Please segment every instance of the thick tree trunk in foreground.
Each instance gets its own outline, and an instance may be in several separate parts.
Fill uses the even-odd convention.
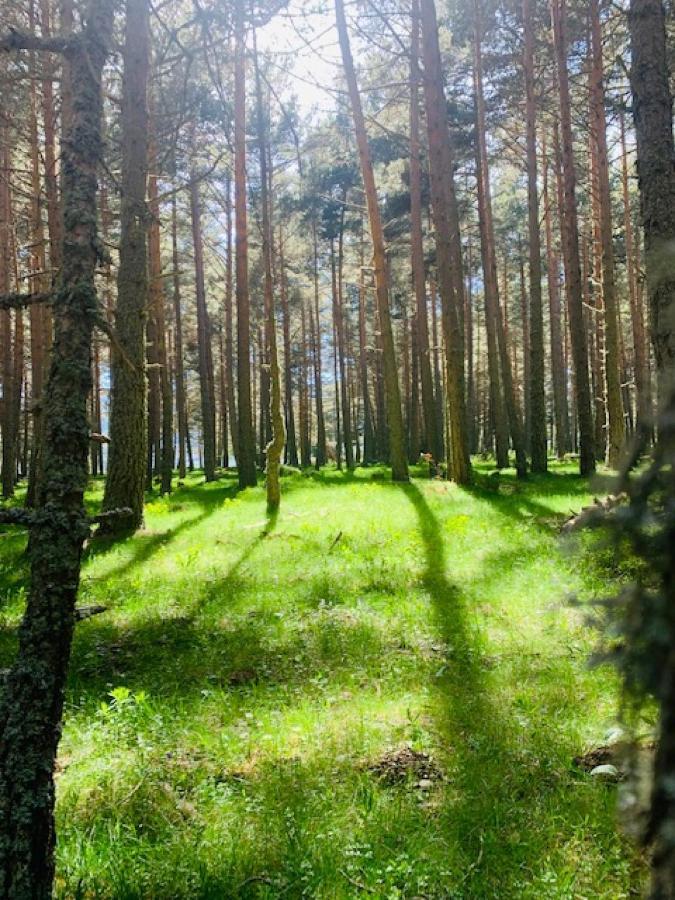
[[[244,5],[237,2],[235,9],[234,133],[235,169],[236,287],[237,325],[238,453],[238,479],[240,488],[257,485],[255,450],[255,440],[252,421],[250,347],[251,342],[248,273],[248,239],[246,177],[246,126],[245,39]]]
[[[431,197],[436,234],[437,270],[442,308],[442,318],[446,364],[446,390],[448,404],[450,443],[447,447],[449,475],[459,484],[469,483],[472,477],[468,446],[464,389],[463,338],[460,309],[463,304],[463,290],[462,259],[457,206],[454,187],[453,161],[447,119],[447,106],[445,98],[434,0],[420,0],[424,70],[424,90],[428,132]]]
[[[20,629],[18,654],[7,676],[0,701],[0,895],[11,900],[46,900],[51,896],[54,873],[54,764],[60,735],[65,683],[71,646],[83,540],[89,532],[83,502],[90,442],[87,403],[92,384],[91,365],[92,330],[98,313],[93,275],[99,255],[96,221],[97,171],[102,149],[101,134],[102,102],[101,75],[112,27],[112,6],[105,0],[91,0],[85,19],[85,29],[68,49],[73,81],[73,107],[70,131],[62,149],[63,171],[64,235],[63,268],[53,306],[55,334],[49,377],[45,392],[45,433],[43,475],[36,514],[26,513],[32,523],[30,548],[31,582],[25,615]],[[9,46],[21,46],[20,35],[8,38]]]
[[[547,469],[547,453],[544,342],[542,288],[541,245],[537,175],[536,130],[536,104],[534,90],[534,31],[535,27],[534,4],[531,0],[523,0],[523,20],[525,33],[524,66],[526,97],[526,140],[528,191],[528,242],[530,297],[530,362],[529,407],[531,464],[533,473],[544,473]]]
[[[584,325],[579,240],[576,200],[576,178],[574,166],[573,138],[571,119],[571,108],[567,62],[566,0],[552,0],[552,12],[560,104],[560,113],[562,144],[564,249],[570,331],[574,366],[577,415],[579,436],[580,474],[588,475],[595,471],[595,461],[588,363],[588,349]]]
[[[664,7],[661,0],[631,0],[629,14],[632,59],[631,80],[633,95],[633,111],[637,140],[637,166],[645,251],[645,263],[652,328],[652,340],[656,357],[659,405],[665,405],[675,387],[675,152],[673,140],[672,99],[669,80]]]
[[[335,0],[336,19],[345,75],[349,92],[369,218],[374,260],[376,296],[382,344],[386,408],[389,431],[389,449],[393,481],[407,481],[409,477],[399,383],[389,304],[388,275],[384,236],[370,151],[360,97],[357,84],[344,11],[343,0]]]
[[[142,524],[146,466],[146,413],[145,334],[148,300],[148,257],[147,246],[148,220],[146,204],[148,111],[147,106],[147,88],[149,64],[149,33],[147,0],[128,0],[125,37],[122,109],[122,178],[120,258],[117,281],[117,303],[115,315],[115,330],[120,349],[112,349],[112,379],[109,465],[103,503],[104,510],[128,508],[133,511],[129,518],[107,523],[107,530],[136,529]],[[73,90],[81,88],[73,81]]]

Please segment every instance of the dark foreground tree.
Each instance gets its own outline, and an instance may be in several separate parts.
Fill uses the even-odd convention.
[[[72,111],[68,134],[62,148],[62,194],[64,213],[62,276],[53,299],[54,342],[44,408],[44,467],[36,511],[5,510],[3,521],[30,525],[31,582],[26,610],[20,630],[18,654],[5,680],[0,703],[0,896],[14,900],[32,900],[51,897],[54,869],[54,793],[53,770],[60,736],[65,684],[71,646],[83,542],[90,530],[83,503],[90,441],[87,402],[91,389],[92,333],[99,314],[93,276],[100,253],[96,224],[97,171],[101,156],[102,73],[112,29],[113,5],[107,0],[90,0],[82,31],[72,37],[37,39],[14,32],[0,44],[4,50],[27,48],[61,51],[68,56],[72,78]]]
[[[631,0],[629,14],[632,59],[631,80],[633,95],[633,112],[637,141],[637,165],[645,248],[645,262],[652,327],[652,335],[657,367],[659,404],[666,402],[675,386],[675,152],[673,136],[672,102],[668,69],[665,8],[661,0]]]

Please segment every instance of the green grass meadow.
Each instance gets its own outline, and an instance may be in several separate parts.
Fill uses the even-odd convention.
[[[598,783],[572,766],[573,756],[599,744],[616,719],[619,702],[614,674],[587,665],[596,638],[568,597],[590,598],[608,590],[605,571],[560,539],[560,524],[593,496],[569,466],[553,464],[551,474],[518,484],[511,470],[494,479],[478,464],[478,485],[470,490],[417,475],[410,485],[392,485],[384,468],[287,474],[282,480],[282,506],[277,518],[265,517],[264,487],[238,492],[233,472],[206,486],[197,472],[169,497],[149,496],[144,531],[119,542],[93,541],[85,552],[80,603],[108,606],[109,610],[77,625],[58,768],[58,898],[184,898],[532,898],[624,898],[639,895],[646,873],[637,851],[616,829],[616,787]],[[23,536],[6,529],[0,536],[0,667],[12,662],[27,576]],[[403,747],[431,756],[434,773],[393,783],[376,768]],[[95,484],[88,499],[96,506],[102,487]]]

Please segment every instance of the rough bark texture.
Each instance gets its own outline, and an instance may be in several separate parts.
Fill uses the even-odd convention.
[[[428,136],[431,197],[436,234],[437,271],[442,308],[442,322],[445,345],[446,373],[446,393],[448,400],[448,419],[450,442],[446,448],[448,455],[448,470],[453,480],[460,484],[469,483],[472,477],[468,445],[464,388],[463,338],[460,312],[463,302],[462,260],[458,213],[454,186],[453,163],[448,125],[434,0],[420,0],[424,70],[424,89]]]
[[[142,524],[147,451],[146,418],[145,335],[148,299],[147,245],[148,221],[146,202],[148,114],[147,105],[147,88],[149,61],[148,0],[128,0],[125,36],[122,108],[122,177],[120,257],[117,281],[117,305],[115,315],[115,333],[123,355],[113,347],[109,467],[103,502],[103,509],[129,508],[132,512],[128,519],[107,522],[106,530],[138,527]]]
[[[409,477],[399,383],[389,304],[388,275],[384,236],[370,151],[348,35],[343,0],[335,0],[336,18],[344,70],[348,87],[367,205],[373,251],[376,296],[382,344],[386,409],[389,432],[389,454],[393,481],[407,481]]]
[[[629,11],[632,61],[631,84],[633,95],[633,111],[637,140],[637,166],[644,234],[644,259],[652,327],[652,339],[656,359],[659,405],[666,403],[675,385],[675,153],[672,122],[672,99],[669,80],[664,7],[661,0],[631,0]]]
[[[536,105],[534,87],[534,37],[535,21],[533,0],[523,0],[523,20],[525,33],[524,64],[526,99],[526,144],[528,187],[528,240],[530,307],[530,380],[529,388],[530,438],[531,465],[534,473],[542,473],[547,471],[547,445],[546,422],[544,340],[542,290],[541,243],[539,216],[538,176],[536,145]]]
[[[7,676],[0,701],[0,895],[11,900],[47,900],[51,895],[54,872],[53,770],[60,734],[65,682],[70,653],[83,540],[89,531],[83,503],[90,440],[86,403],[91,389],[91,335],[98,312],[93,273],[100,253],[96,229],[97,168],[101,157],[102,71],[112,27],[112,6],[105,0],[92,0],[86,12],[84,29],[68,53],[74,85],[70,131],[62,149],[64,221],[63,268],[54,303],[55,338],[45,398],[44,473],[36,512],[32,514],[30,552],[31,582],[25,615],[20,629],[18,654]]]
[[[583,318],[583,312],[579,239],[576,203],[576,179],[574,161],[569,84],[567,66],[566,0],[553,0],[552,5],[557,72],[560,102],[560,117],[562,141],[564,246],[569,320],[575,378],[575,387],[579,440],[580,474],[589,476],[595,469],[595,462],[588,363],[588,350]]]

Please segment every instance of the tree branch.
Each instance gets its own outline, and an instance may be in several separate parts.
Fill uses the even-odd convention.
[[[27,527],[31,526],[34,521],[34,515],[30,510],[12,507],[8,508],[0,509],[0,525],[17,525]]]
[[[76,47],[77,39],[74,35],[47,37],[41,37],[27,33],[21,32],[10,27],[8,34],[0,39],[0,51],[24,50],[43,51],[61,53],[67,53]]]
[[[40,293],[25,294],[17,293],[12,293],[0,295],[0,310],[21,309],[37,303],[48,303],[52,301],[53,297],[53,292],[44,292]]]

